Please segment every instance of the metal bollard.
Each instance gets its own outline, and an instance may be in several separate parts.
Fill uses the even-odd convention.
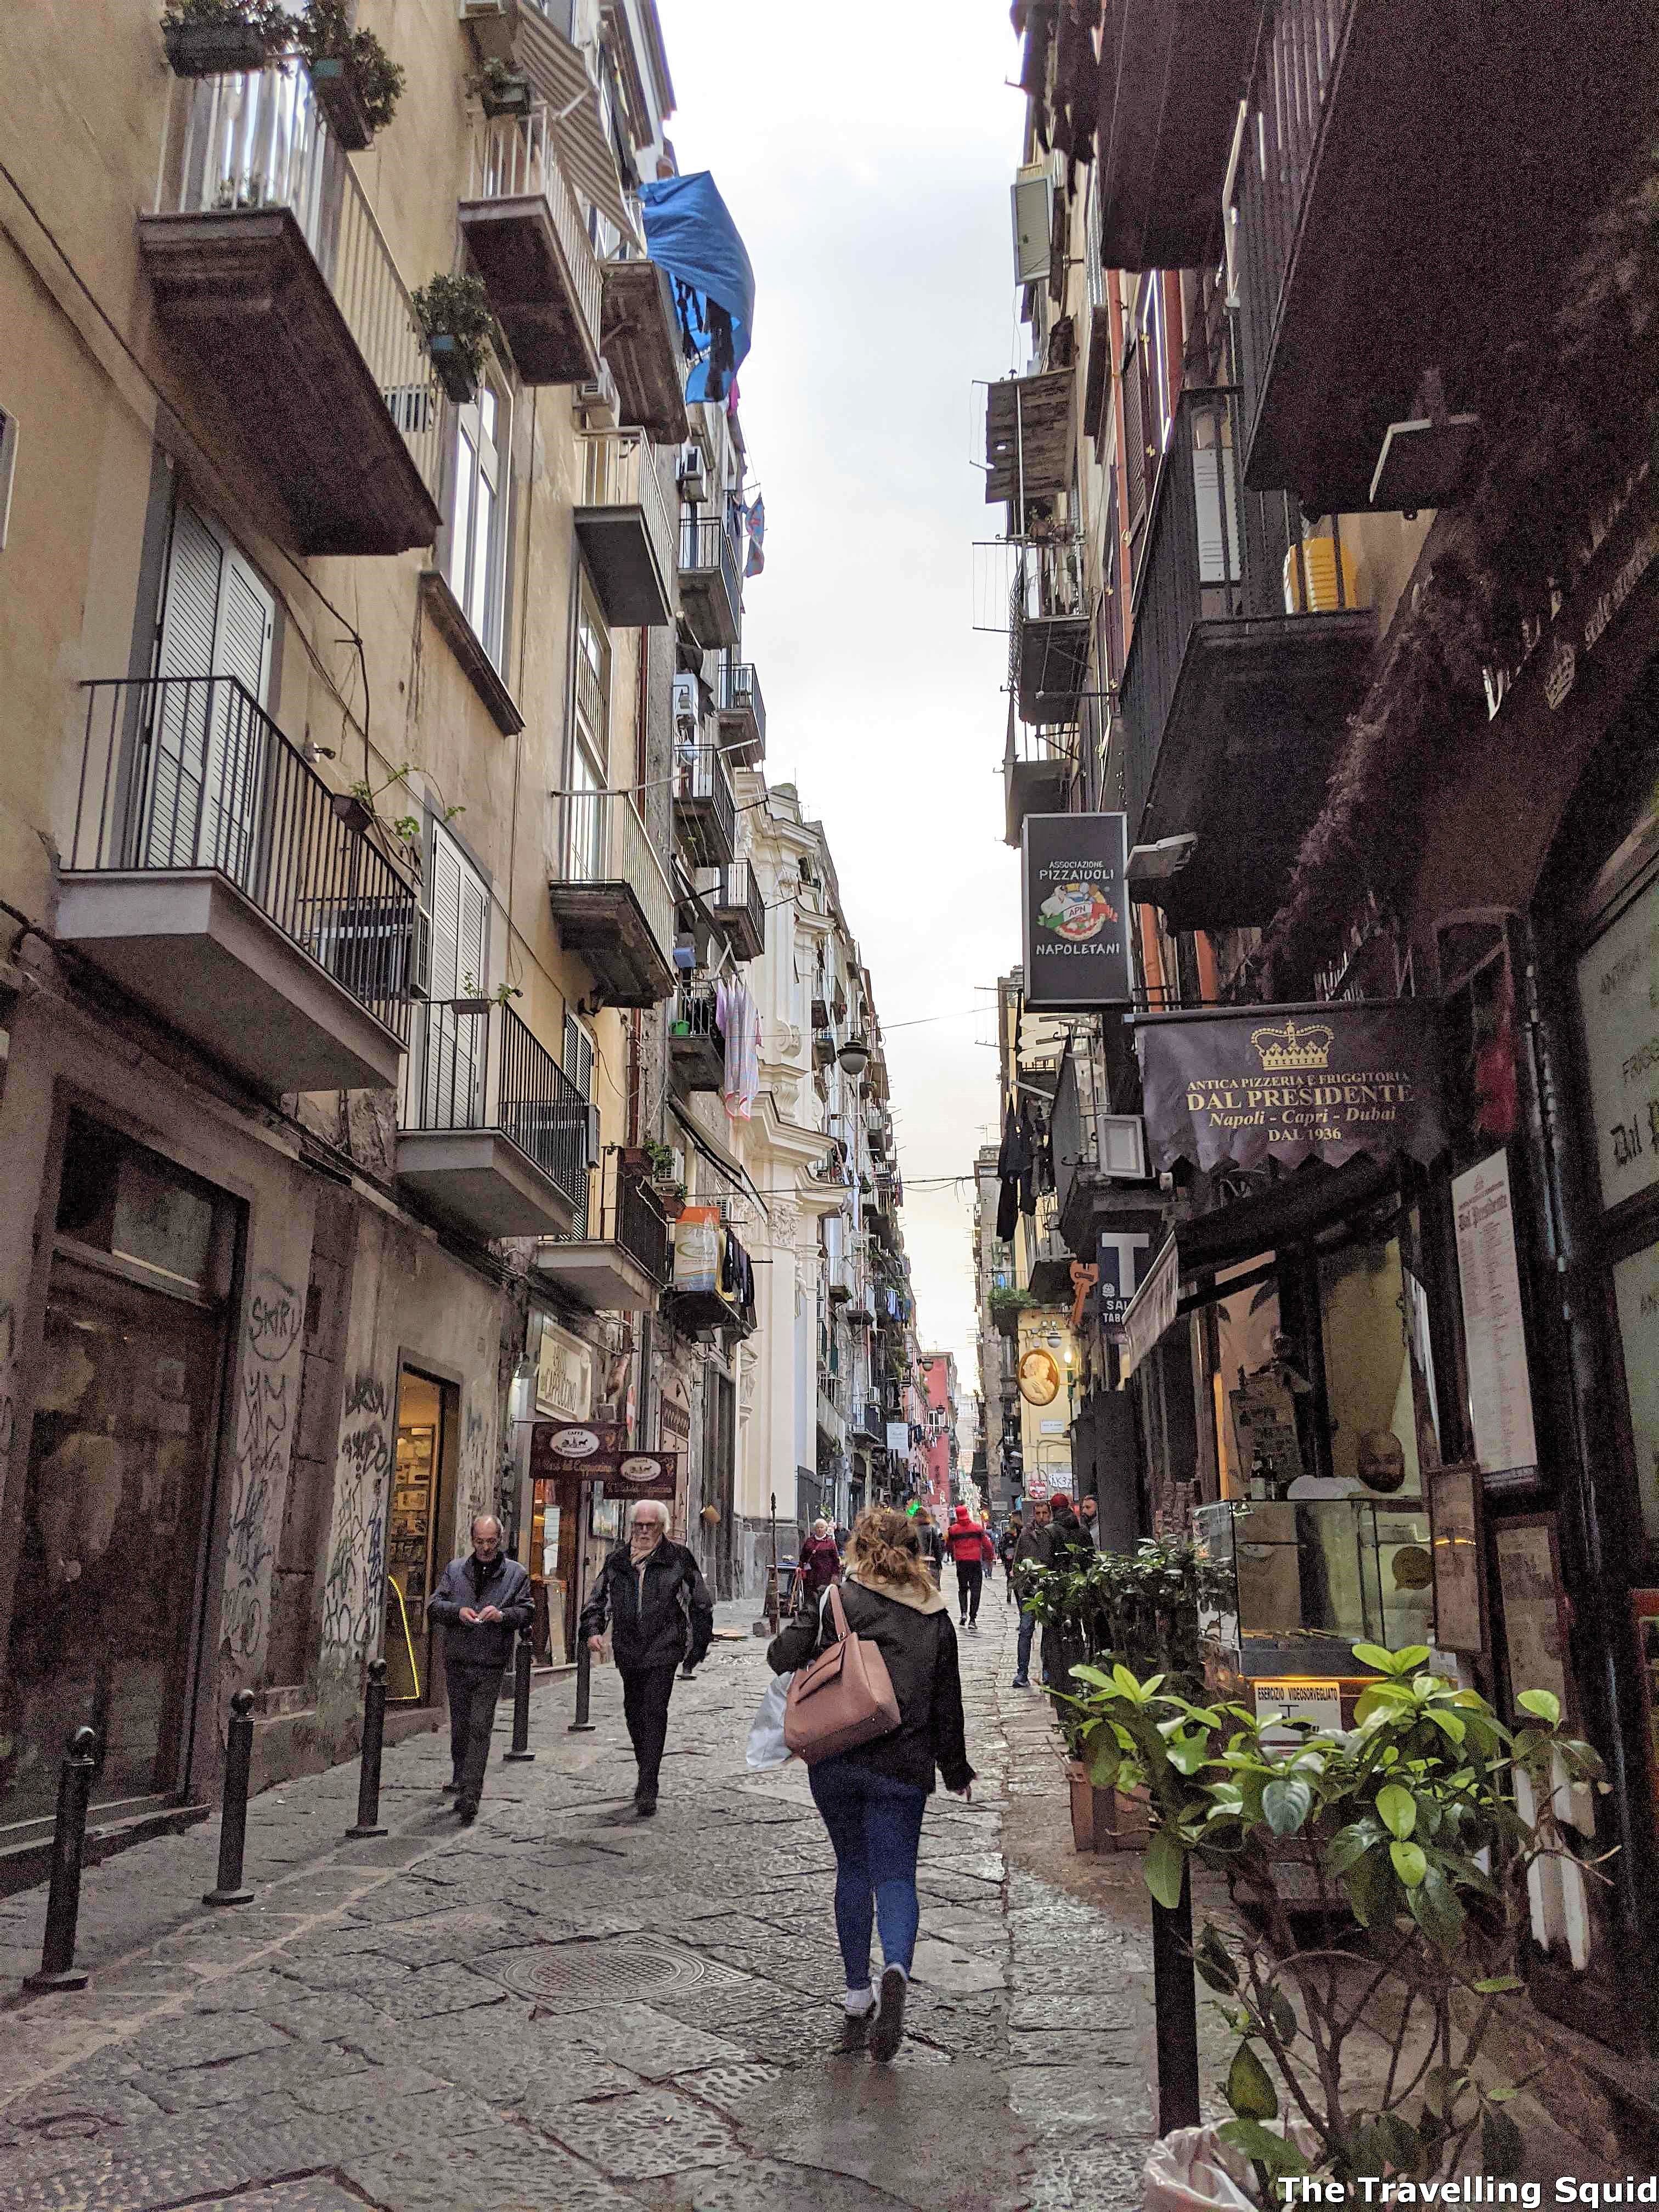
[[[528,1638],[520,1633],[515,1650],[512,1747],[504,1756],[504,1763],[525,1763],[533,1761],[536,1754],[528,1748],[531,1684],[532,1654]]]
[[[60,1771],[42,1958],[40,1972],[26,1978],[23,1987],[35,1992],[78,1990],[87,1985],[88,1972],[74,1966],[81,1880],[89,1796],[100,1752],[95,1730],[83,1725],[69,1735]]]
[[[216,1889],[204,1894],[204,1903],[217,1906],[233,1905],[252,1900],[253,1893],[242,1885],[253,1729],[252,1712],[255,1700],[252,1692],[242,1688],[232,1697],[224,1780]]]
[[[1165,2136],[1176,2129],[1198,2126],[1200,2123],[1195,1984],[1192,1953],[1190,1869],[1186,1869],[1180,1901],[1173,1910],[1152,1902],[1152,1939],[1158,2102],[1158,2132]]]
[[[348,1839],[368,1839],[384,1836],[389,1832],[379,1821],[379,1802],[386,1692],[387,1662],[382,1656],[369,1661],[365,1696],[356,1824],[345,1832]]]
[[[579,1638],[576,1658],[576,1692],[575,1718],[568,1727],[567,1732],[592,1732],[595,1726],[589,1719],[591,1689],[592,1655],[586,1638]]]

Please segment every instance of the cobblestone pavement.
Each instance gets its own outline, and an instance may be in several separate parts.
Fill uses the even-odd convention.
[[[246,2212],[626,2212],[645,2204],[719,2212],[848,2212],[896,2205],[983,2211],[1138,2207],[1152,2100],[1147,1910],[1133,1861],[1082,1862],[1070,1856],[1062,1778],[1038,1698],[1011,1688],[1013,1617],[997,1583],[963,1650],[974,1800],[932,1799],[921,1845],[922,1929],[906,2040],[893,2066],[826,2057],[842,1984],[831,1912],[832,1856],[799,1765],[759,1778],[744,1768],[745,1729],[767,1680],[762,1642],[719,1643],[696,1681],[676,1689],[659,1819],[641,1827],[606,1825],[633,1786],[616,1674],[595,1673],[592,1735],[569,1735],[569,1681],[538,1689],[532,1708],[533,1765],[491,1765],[480,1818],[463,1831],[438,1791],[448,1771],[446,1741],[422,1735],[386,1754],[382,1842],[344,1843],[355,1804],[355,1767],[285,1786],[252,1801],[247,1869],[253,1904],[210,1912],[216,1826],[141,1845],[87,1875],[79,1956],[94,1977],[85,1993],[15,2001],[0,2020],[0,2212],[143,2212],[185,2203]],[[0,1904],[6,1990],[37,1963],[44,1898],[39,1890]],[[747,1627],[750,1607],[722,1607],[721,1620]]]

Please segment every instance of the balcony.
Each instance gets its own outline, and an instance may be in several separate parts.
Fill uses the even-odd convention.
[[[766,722],[763,701],[756,671],[751,664],[723,662],[719,668],[716,689],[716,711],[722,743],[734,765],[757,768],[764,757]]]
[[[672,1074],[676,1085],[682,1092],[719,1091],[723,1088],[725,1068],[724,1041],[715,1021],[715,994],[712,987],[681,986],[675,994],[672,1006],[668,1039]]]
[[[766,944],[766,906],[753,868],[748,860],[735,860],[725,867],[712,872],[710,881],[699,880],[697,888],[717,927],[726,934],[734,961],[745,962],[763,957]]]
[[[467,188],[457,213],[470,258],[483,280],[522,380],[530,385],[568,385],[598,378],[602,301],[601,269],[562,163],[550,107],[538,103],[526,116],[479,118],[471,131]]]
[[[1200,37],[1194,37],[1191,13],[1176,0],[1121,0],[1109,15],[1100,76],[1101,106],[1097,132],[1102,223],[1101,252],[1104,267],[1131,270],[1213,267],[1218,258],[1221,195],[1260,0],[1208,0]]]
[[[417,1009],[404,1076],[396,1163],[398,1182],[416,1193],[429,1212],[482,1240],[568,1233],[586,1189],[587,1103],[509,1004],[494,1003],[482,1008],[465,1001],[428,1003]]]
[[[1516,0],[1510,7],[1460,11],[1421,0],[1377,9],[1354,0],[1281,0],[1267,14],[1251,79],[1229,215],[1240,304],[1240,378],[1246,396],[1247,483],[1263,489],[1292,487],[1314,514],[1437,504],[1455,491],[1469,428],[1455,414],[1502,401],[1511,343],[1537,344],[1539,314],[1556,295],[1561,266],[1644,131],[1657,56],[1651,15],[1608,1]],[[1425,421],[1418,393],[1426,369],[1438,369],[1451,421]],[[1374,491],[1391,424],[1411,435],[1395,438],[1387,480]],[[1378,252],[1378,240],[1409,241],[1409,250]]]
[[[665,1290],[664,1312],[677,1330],[686,1335],[718,1332],[729,1344],[752,1336],[757,1322],[752,1300],[741,1301],[738,1287],[746,1267],[746,1256],[733,1231],[723,1225],[718,1233],[720,1256],[714,1282],[670,1280]]]
[[[1345,604],[1344,560],[1328,545],[1328,592],[1292,544],[1284,498],[1241,491],[1238,481],[1239,398],[1231,389],[1185,394],[1154,492],[1121,690],[1130,845],[1196,834],[1194,863],[1156,887],[1173,930],[1265,925],[1278,907],[1297,849],[1322,802],[1346,718],[1359,699],[1376,637],[1375,613]],[[1286,614],[1286,605],[1316,605],[1328,595],[1331,611]]]
[[[1005,842],[1017,849],[1021,846],[1024,823],[1028,815],[1067,811],[1066,799],[1077,757],[1078,732],[1074,729],[1035,732],[1020,727],[1011,717],[1003,769],[1005,781]]]
[[[440,392],[407,293],[349,161],[317,105],[303,64],[293,59],[258,73],[173,81],[155,213],[139,218],[139,244],[177,378],[202,405],[204,426],[242,447],[290,519],[294,542],[304,555],[389,555],[432,544],[439,530],[444,415]]]
[[[1067,530],[1060,536],[1020,541],[1015,555],[1010,591],[1010,683],[1020,719],[1029,725],[1073,724],[1079,720],[1083,693],[1087,687],[1091,623],[1082,537]]]
[[[657,263],[645,258],[609,259],[603,265],[600,349],[616,382],[624,424],[642,429],[656,443],[678,447],[689,437],[689,423],[684,396],[685,369],[668,276]]]
[[[538,1244],[533,1264],[534,1276],[589,1312],[655,1312],[668,1277],[670,1245],[668,1224],[647,1182],[620,1171],[615,1151],[588,1170],[570,1231]]]
[[[874,1446],[884,1447],[886,1422],[883,1409],[878,1404],[866,1401],[855,1407],[849,1432],[854,1442]]]
[[[696,642],[705,649],[732,649],[738,641],[741,621],[741,562],[736,539],[719,519],[701,518],[690,508],[682,514],[679,538],[679,572],[681,610]]]
[[[844,1449],[848,1435],[846,1421],[832,1394],[820,1384],[817,1393],[816,1408],[817,1430],[820,1437],[827,1440],[833,1448]]]
[[[720,747],[700,744],[689,759],[681,758],[677,764],[674,793],[675,823],[685,850],[694,866],[716,868],[729,863],[734,856],[736,804],[729,772]]]
[[[552,912],[563,946],[580,955],[611,1005],[632,1007],[654,1006],[670,996],[677,978],[672,951],[676,933],[674,897],[661,862],[653,848],[630,797],[597,792],[565,801],[572,873],[549,884]]]
[[[1072,489],[1076,439],[1075,370],[1068,368],[1001,380],[988,386],[986,422],[986,503],[1011,502],[1014,536],[1022,530],[1029,501],[1068,495]]]
[[[574,523],[590,575],[609,623],[618,628],[656,627],[672,622],[675,600],[674,534],[653,447],[642,435],[625,434],[583,440],[584,503],[574,507]]]
[[[62,884],[57,933],[199,1048],[267,1093],[388,1087],[396,1083],[408,1024],[415,892],[380,850],[340,815],[340,801],[234,678],[209,678],[95,682],[84,687],[87,704],[82,761]]]

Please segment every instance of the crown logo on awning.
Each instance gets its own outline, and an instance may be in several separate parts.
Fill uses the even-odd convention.
[[[1288,1019],[1282,1026],[1256,1030],[1251,1033],[1251,1042],[1267,1073],[1297,1073],[1327,1068],[1334,1032],[1323,1024],[1301,1026]]]

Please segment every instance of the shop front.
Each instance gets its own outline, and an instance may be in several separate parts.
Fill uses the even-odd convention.
[[[532,1468],[527,1529],[528,1560],[534,1607],[532,1636],[533,1657],[538,1665],[562,1664],[574,1650],[580,1510],[583,1502],[577,1486]],[[594,1349],[540,1310],[532,1310],[530,1326],[536,1345],[535,1407],[538,1422],[586,1424],[592,1413]]]

